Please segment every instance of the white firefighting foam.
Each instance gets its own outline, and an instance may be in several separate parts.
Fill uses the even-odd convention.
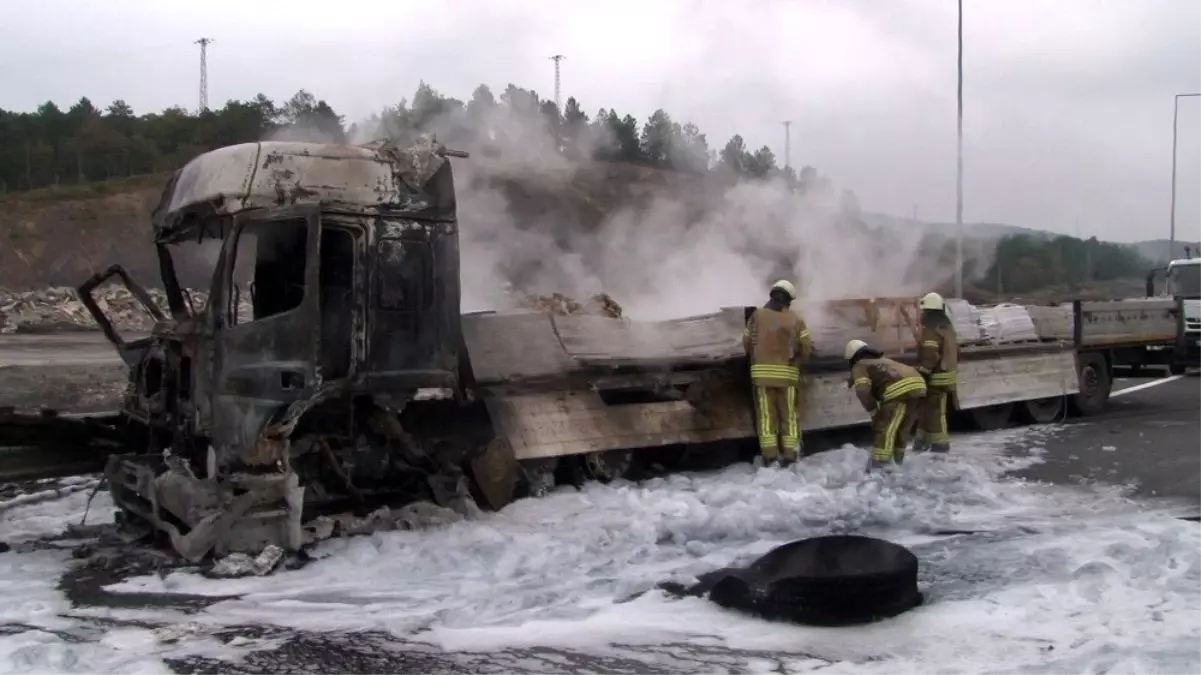
[[[647,670],[918,671],[1088,671],[1191,672],[1200,667],[1201,535],[1196,524],[1174,519],[1170,507],[1130,501],[1118,488],[1062,488],[1028,484],[1001,474],[1039,461],[1042,427],[959,438],[955,457],[915,457],[893,476],[864,478],[865,451],[849,447],[819,455],[785,471],[737,465],[718,472],[676,475],[643,483],[560,489],[543,499],[519,501],[501,512],[422,531],[394,532],[321,544],[309,566],[267,577],[216,581],[185,572],[133,578],[109,587],[109,591],[229,596],[199,612],[76,609],[75,615],[137,616],[154,624],[187,625],[184,637],[167,641],[148,629],[124,628],[96,644],[81,646],[60,640],[57,649],[97,659],[96,670],[150,663],[146,659],[193,654],[232,660],[275,645],[257,639],[222,646],[207,636],[223,627],[252,624],[319,632],[377,631],[446,650],[451,662],[468,651],[488,652],[487,663],[509,670],[554,669],[545,661],[530,661],[528,647],[548,647],[579,655],[623,659]],[[908,544],[920,557],[927,605],[893,620],[855,629],[817,629],[761,622],[694,599],[674,600],[654,588],[669,579],[687,582],[705,571],[745,561],[784,541],[851,529]],[[0,656],[6,664],[23,648],[24,669],[72,670],[65,656],[29,651],[30,634],[51,642],[48,632],[31,630],[0,637]],[[46,589],[45,605],[57,612],[62,602]],[[1016,444],[1028,449],[1017,459],[1001,451]],[[946,535],[942,530],[984,530],[975,535]],[[9,565],[10,585],[26,573]]]

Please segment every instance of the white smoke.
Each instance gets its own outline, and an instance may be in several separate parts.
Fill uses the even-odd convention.
[[[646,167],[569,159],[541,116],[521,118],[500,105],[484,117],[475,119],[473,129],[484,141],[466,143],[473,157],[455,162],[461,234],[463,311],[503,308],[511,302],[510,292],[546,293],[559,292],[579,297],[606,291],[622,305],[629,317],[668,318],[711,312],[720,307],[763,303],[772,280],[782,277],[793,279],[806,302],[844,298],[913,296],[944,285],[954,276],[953,258],[948,261],[945,242],[933,242],[916,228],[892,227],[882,234],[865,226],[832,189],[820,187],[800,196],[780,180],[732,183],[717,172],[702,176]],[[454,148],[456,125],[464,125],[463,113],[437,119],[427,127]],[[591,131],[580,142],[579,158],[591,157],[592,149],[613,140]],[[964,255],[978,270],[987,267],[990,247],[972,245]],[[378,120],[358,127],[359,143],[387,133]]]

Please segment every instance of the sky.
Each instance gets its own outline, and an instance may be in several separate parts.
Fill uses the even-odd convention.
[[[792,165],[812,165],[858,195],[866,210],[942,222],[955,221],[956,127],[956,3],[949,0],[655,0],[651,2],[557,3],[517,0],[282,2],[268,0],[183,3],[146,0],[48,0],[8,11],[0,29],[0,109],[30,110],[50,99],[65,107],[85,95],[98,105],[124,98],[138,113],[197,104],[200,36],[215,38],[208,52],[209,106],[262,93],[280,101],[304,87],[353,121],[410,96],[422,78],[443,93],[466,100],[480,82],[499,92],[509,82],[553,96],[553,54],[562,54],[562,97],[576,96],[590,115],[603,106],[644,119],[661,107],[680,122],[693,121],[718,148],[735,132],[784,156],[783,120],[791,120]],[[1120,242],[1168,236],[1174,94],[1201,91],[1201,3],[1197,0],[969,0],[964,13],[964,221],[1014,224]],[[1177,238],[1201,238],[1201,97],[1179,99]]]

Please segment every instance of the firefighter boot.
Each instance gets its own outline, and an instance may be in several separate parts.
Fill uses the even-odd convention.
[[[801,456],[803,443],[798,441],[798,443],[790,450],[782,453],[778,463],[781,468],[786,468],[796,463]]]
[[[874,458],[870,458],[865,471],[869,474],[880,472],[887,468],[892,463],[884,460],[879,460],[873,457]]]

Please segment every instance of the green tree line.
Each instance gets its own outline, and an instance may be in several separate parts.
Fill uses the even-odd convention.
[[[222,108],[192,113],[178,107],[138,115],[123,99],[101,109],[85,96],[65,110],[51,101],[30,112],[0,111],[0,193],[93,182],[174,169],[200,153],[230,144],[268,139],[331,142],[364,142],[386,138],[403,140],[420,133],[432,133],[445,143],[468,147],[551,142],[563,155],[641,164],[688,172],[722,172],[738,178],[761,179],[780,177],[799,190],[830,189],[830,181],[808,165],[798,172],[781,168],[768,145],[752,151],[741,135],[734,135],[719,151],[711,148],[706,135],[693,123],[679,121],[663,109],[655,110],[641,125],[632,113],[602,107],[590,117],[575,97],[568,98],[561,112],[553,100],[542,99],[536,91],[509,84],[497,97],[487,85],[479,85],[466,102],[444,95],[422,81],[412,97],[350,126],[329,104],[303,89],[281,104],[261,94],[248,101],[229,100]]]
[[[1095,237],[1084,240],[1068,236],[1041,237],[1024,234],[1003,236],[997,243],[995,258],[980,285],[1003,290],[1007,294],[1033,292],[1050,286],[1075,285],[1092,282],[1103,282],[1144,276],[1153,265],[1135,249],[1121,244],[1098,241]]]

